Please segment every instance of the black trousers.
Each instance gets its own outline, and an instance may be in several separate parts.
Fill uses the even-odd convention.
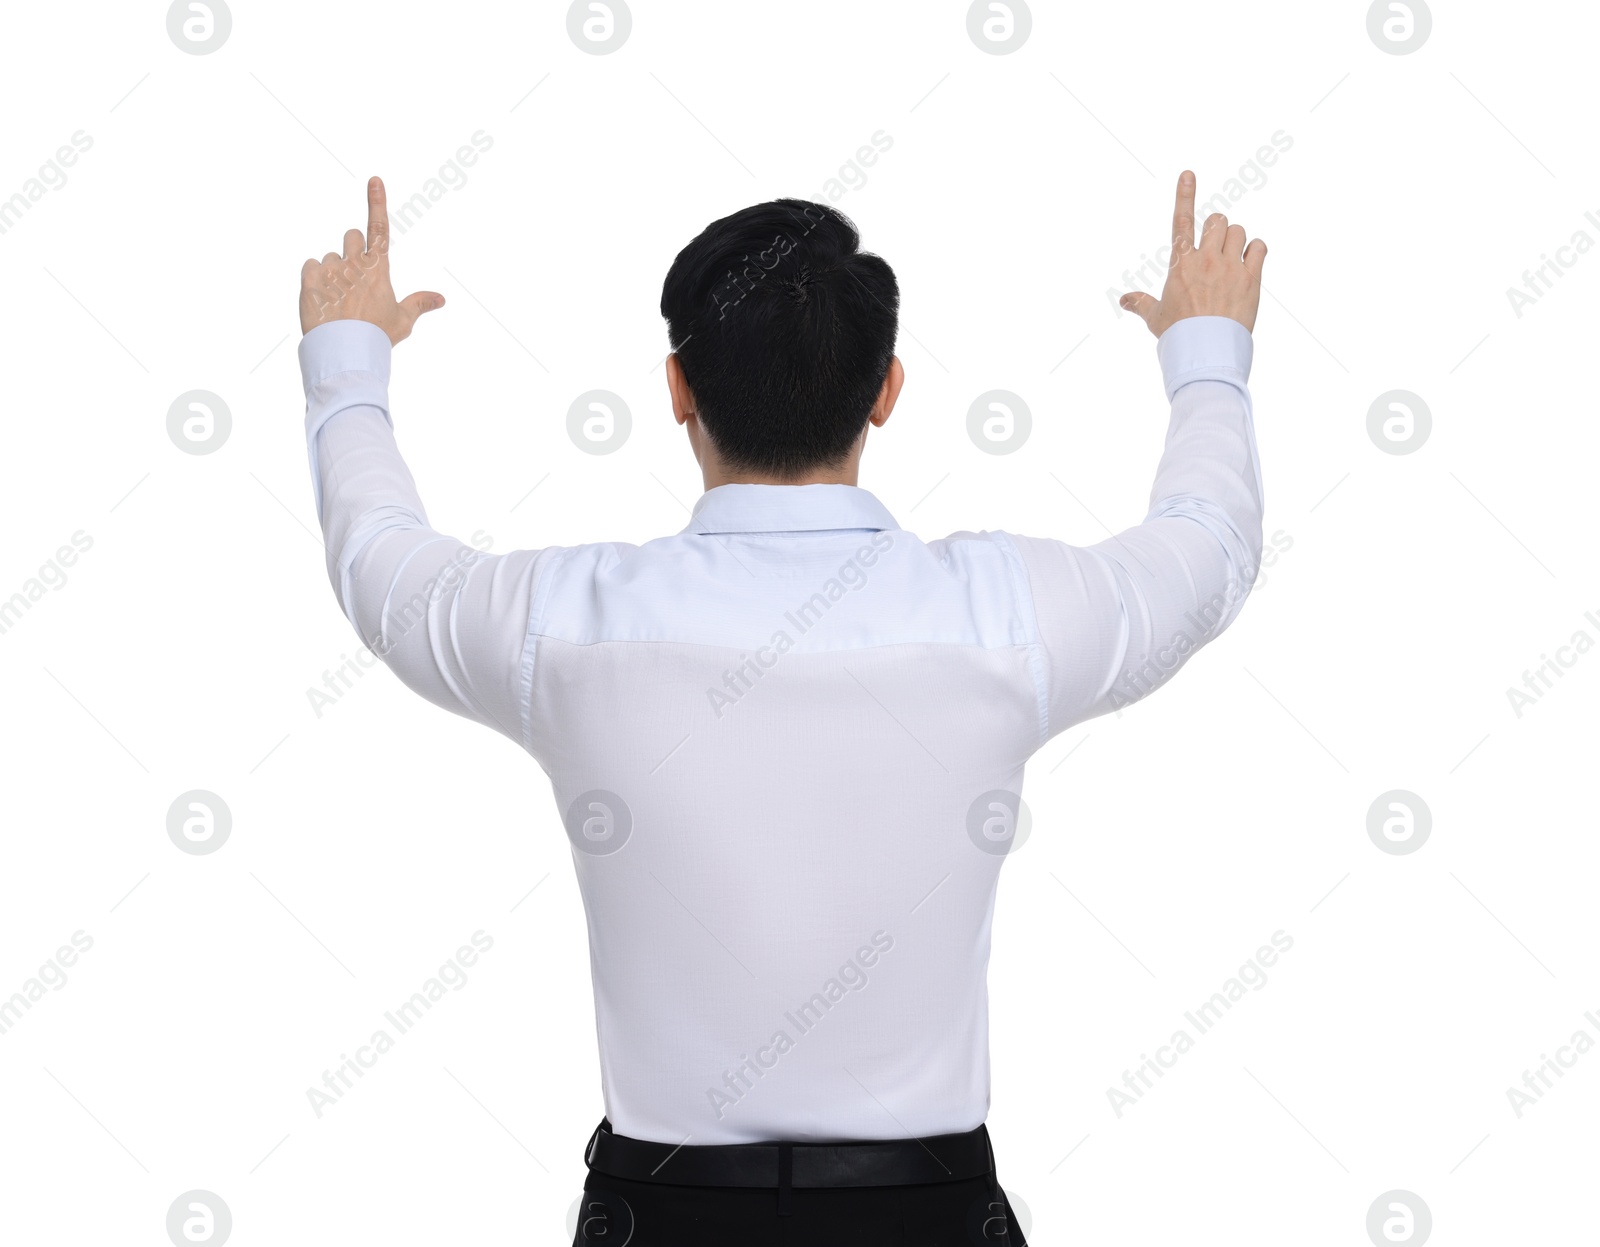
[[[574,1247],[1028,1247],[994,1173],[959,1181],[906,1186],[793,1189],[791,1215],[779,1216],[776,1189],[669,1185],[623,1179],[590,1171],[580,1205]]]

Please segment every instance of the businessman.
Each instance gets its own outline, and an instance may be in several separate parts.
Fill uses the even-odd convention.
[[[1217,213],[1195,238],[1193,174],[1178,179],[1170,269],[1161,298],[1131,292],[1121,301],[1150,327],[1172,414],[1145,521],[1092,547],[986,530],[922,541],[856,480],[868,433],[889,420],[902,387],[895,274],[836,209],[792,199],[762,204],[713,222],[675,257],[663,285],[671,406],[706,484],[683,530],[637,545],[611,541],[489,555],[433,530],[397,445],[388,397],[391,351],[443,297],[426,291],[397,300],[390,282],[384,186],[370,180],[367,229],[302,269],[300,349],[312,483],[336,599],[365,644],[422,697],[514,739],[547,775],[568,836],[586,912],[605,1115],[589,1139],[576,1243],[663,1247],[1022,1246],[990,1147],[986,973],[998,870],[1016,842],[1024,763],[1058,732],[1147,696],[1238,615],[1261,557],[1262,490],[1247,383],[1266,246]]]

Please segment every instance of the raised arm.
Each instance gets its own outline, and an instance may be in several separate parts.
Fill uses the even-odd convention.
[[[394,439],[387,392],[392,346],[407,337],[420,314],[443,305],[443,296],[422,291],[396,301],[389,279],[387,216],[383,184],[375,177],[368,186],[369,230],[346,232],[343,257],[333,253],[303,266],[300,308],[304,335],[299,352],[307,401],[306,430],[314,495],[326,545],[327,565],[337,600],[364,643],[410,687],[436,704],[500,731],[527,747],[522,668],[532,598],[541,559],[550,552],[522,551],[498,556],[433,530]]]
[[[1121,709],[1155,690],[1236,617],[1254,581],[1261,554],[1262,489],[1248,382],[1265,244],[1258,239],[1246,246],[1244,230],[1217,213],[1207,219],[1198,247],[1194,241],[1195,176],[1186,170],[1179,179],[1174,215],[1172,263],[1161,299],[1137,292],[1123,297],[1122,305],[1140,314],[1157,338],[1157,353],[1172,414],[1145,521],[1094,546],[1076,547],[1050,539],[1014,537],[1032,588],[1041,643],[1048,661],[1048,737],[1090,717]]]

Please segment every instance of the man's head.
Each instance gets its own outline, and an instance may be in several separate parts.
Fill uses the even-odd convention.
[[[878,256],[859,251],[859,233],[846,216],[824,205],[789,198],[751,207],[712,223],[678,254],[664,282],[661,304],[674,353],[666,365],[676,418],[686,424],[709,487],[734,480],[785,483],[837,480],[853,483],[868,424],[880,425],[888,418],[904,376],[894,352],[899,291],[892,269]]]

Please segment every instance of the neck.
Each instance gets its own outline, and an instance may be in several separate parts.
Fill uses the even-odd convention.
[[[766,475],[725,472],[713,466],[703,468],[704,487],[707,491],[726,484],[753,484],[795,486],[815,484],[841,484],[855,486],[858,482],[858,463],[852,462],[844,468],[837,470],[818,470],[797,477],[781,478]]]

